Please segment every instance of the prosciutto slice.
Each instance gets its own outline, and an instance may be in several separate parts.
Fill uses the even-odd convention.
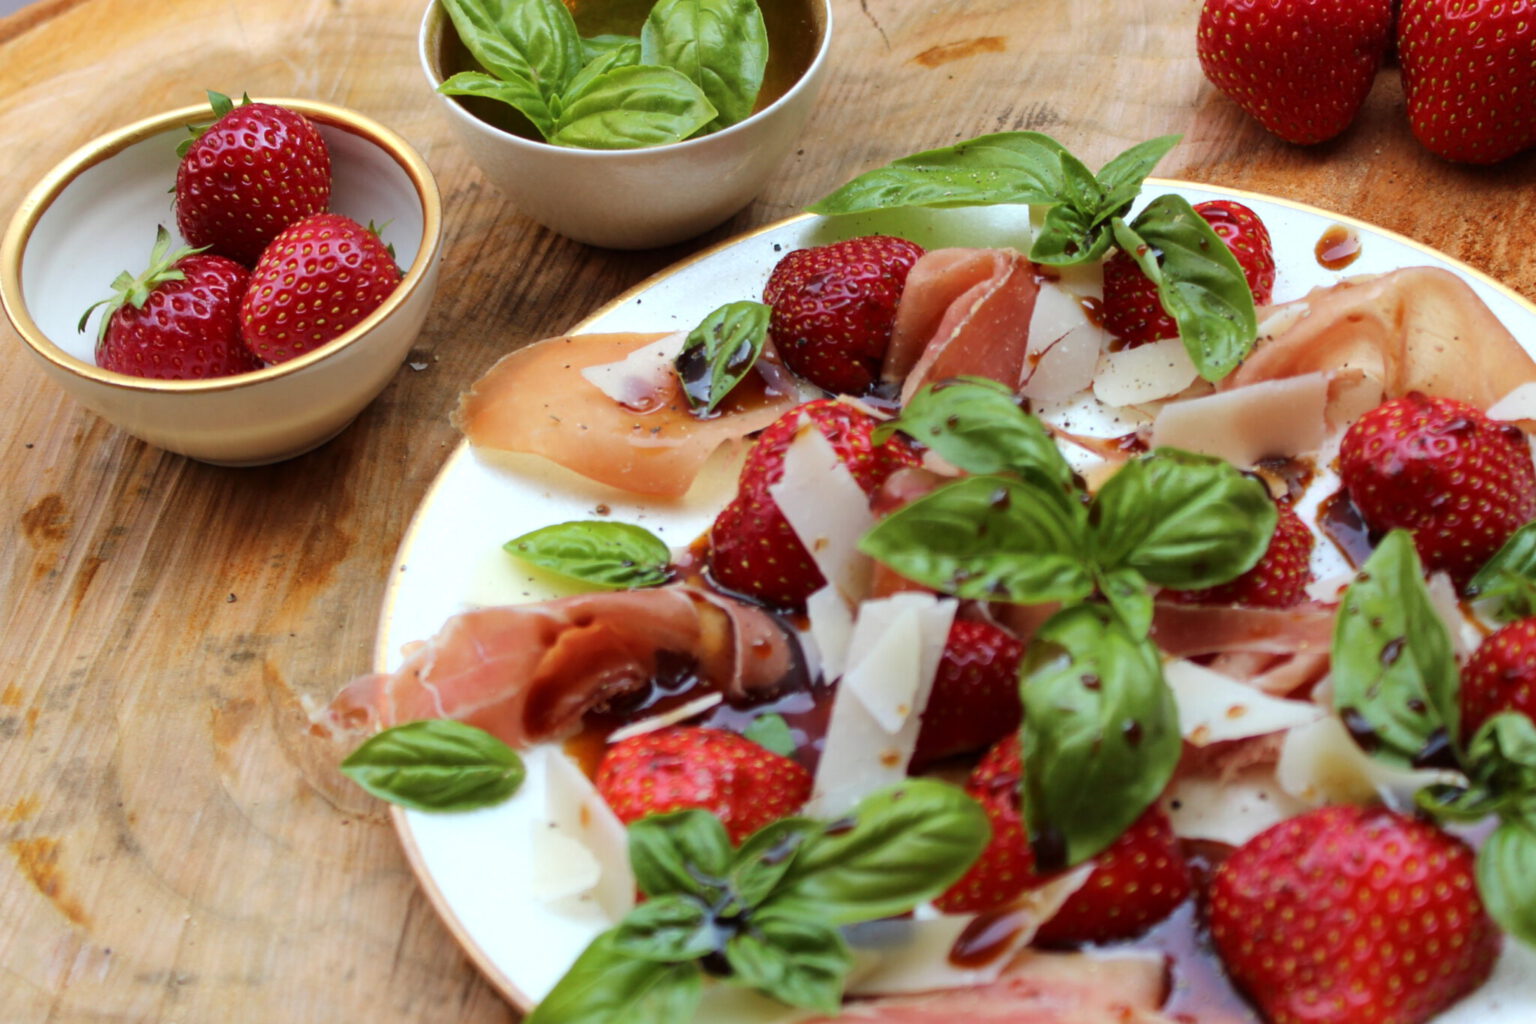
[[[641,690],[663,672],[689,671],[731,700],[767,694],[800,681],[804,671],[800,649],[776,618],[757,608],[685,584],[653,589],[582,594],[535,604],[484,608],[454,615],[435,637],[418,646],[396,672],[363,676],[344,687],[317,721],[320,731],[335,734],[364,733],[423,718],[452,718],[480,727],[516,747],[566,738],[579,731],[583,714],[612,700]]]
[[[898,308],[891,341],[882,370],[882,379],[901,386],[900,399],[904,405],[924,384],[969,374],[989,378],[1017,388],[1025,375],[1029,328],[1039,287],[1033,263],[1014,250],[950,248],[930,251],[920,258],[909,273]]]
[[[751,377],[723,402],[719,414],[704,420],[692,414],[674,374],[660,377],[653,392],[628,405],[614,399],[581,371],[623,361],[633,353],[664,338],[664,334],[622,333],[566,336],[547,339],[516,350],[498,361],[462,396],[453,421],[475,447],[539,455],[592,480],[633,493],[663,498],[682,497],[716,448],[767,426],[801,399],[789,389],[764,384],[761,374]]]

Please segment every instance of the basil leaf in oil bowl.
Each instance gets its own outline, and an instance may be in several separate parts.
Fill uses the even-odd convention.
[[[639,65],[617,67],[583,80],[582,88],[559,96],[559,111],[548,139],[552,144],[591,149],[627,149],[669,144],[688,138],[715,117],[716,111],[700,89],[682,73],[670,68]]]
[[[525,1024],[677,1024],[691,1020],[703,996],[703,972],[697,961],[667,962],[635,957],[618,949],[615,930],[609,930],[595,938],[566,973],[525,1019]]]
[[[710,312],[688,335],[682,349],[674,361],[674,368],[690,406],[703,413],[712,413],[756,364],[766,342],[772,308],[764,303],[743,300],[727,303]]]
[[[547,136],[553,124],[551,105],[585,62],[581,38],[570,13],[560,0],[440,0],[462,42],[489,75],[467,72],[451,77],[439,90],[448,94],[487,96],[513,105]],[[500,90],[486,79],[501,80]]]
[[[666,544],[643,527],[621,522],[585,520],[554,524],[526,533],[507,542],[503,547],[510,554],[550,572],[601,589],[635,589],[660,585],[671,579],[672,554]]]
[[[597,58],[618,51],[624,52],[620,63],[632,64],[640,63],[640,39],[636,36],[613,34],[602,34],[581,39],[583,61],[587,67]]]
[[[341,771],[372,795],[408,808],[425,811],[460,811],[492,806],[513,796],[522,783],[526,772],[520,756],[502,741],[480,729],[453,720],[429,719],[391,727],[368,739],[342,762]]]
[[[768,60],[769,39],[757,0],[657,0],[641,31],[642,63],[676,69],[696,84],[718,112],[703,130],[715,131],[742,121],[751,114],[760,91]]]

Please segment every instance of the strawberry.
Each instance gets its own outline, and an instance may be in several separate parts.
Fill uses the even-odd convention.
[[[1255,566],[1227,583],[1201,590],[1164,590],[1163,596],[1182,604],[1232,604],[1257,608],[1289,608],[1306,598],[1306,588],[1311,579],[1310,560],[1315,543],[1315,535],[1287,502],[1277,502],[1279,517],[1268,547]]]
[[[867,495],[899,466],[918,464],[918,455],[900,435],[877,447],[870,438],[877,421],[871,415],[846,403],[825,399],[803,404],[778,419],[761,433],[749,452],[741,472],[737,494],[715,519],[708,534],[707,567],[712,579],[725,589],[778,608],[790,609],[802,606],[805,599],[826,582],[768,490],[782,478],[784,453],[807,417],[827,439]]]
[[[331,163],[327,147],[317,128],[301,114],[274,104],[245,102],[236,107],[225,95],[208,93],[217,120],[186,143],[177,172],[174,198],[179,229],[188,242],[252,267],[270,241],[289,224],[328,208],[331,185]]]
[[[375,232],[340,214],[322,212],[299,221],[284,229],[261,254],[241,308],[242,335],[248,348],[269,363],[280,362],[319,347],[353,327],[377,308],[398,284],[402,276],[391,253]]]
[[[1428,568],[1445,570],[1459,586],[1465,583],[1521,525],[1536,515],[1536,475],[1529,446],[1517,426],[1490,421],[1479,409],[1458,400],[1414,393],[1384,402],[1351,425],[1342,439],[1339,461],[1341,479],[1367,527],[1378,533],[1401,527],[1412,532],[1419,555]]]
[[[1155,286],[1131,256],[1116,249],[1104,263],[1103,317],[1105,328],[1131,346],[1175,336],[1179,333],[1174,319],[1163,309]],[[1199,203],[1193,207],[1212,227],[1236,258],[1257,304],[1264,305],[1271,301],[1276,272],[1270,235],[1257,214],[1242,204],[1229,200],[1212,200]]]
[[[625,824],[646,816],[695,807],[709,811],[722,820],[733,842],[738,843],[764,825],[796,813],[811,794],[812,778],[806,768],[737,734],[716,729],[683,726],[667,728],[630,737],[609,747],[595,774],[595,788]]]
[[[1516,711],[1536,720],[1536,618],[1525,618],[1505,625],[1483,640],[1461,669],[1460,703],[1462,737],[1469,741],[1481,725],[1494,715],[1506,711]]]
[[[163,379],[200,379],[231,375],[258,369],[263,365],[240,343],[238,307],[249,276],[245,268],[232,260],[187,248],[172,252],[170,234],[160,226],[151,254],[150,266],[136,278],[125,271],[112,283],[117,295],[90,307],[79,323],[81,332],[95,307],[104,306],[94,358],[102,369],[143,377]]]
[[[1536,107],[1530,99],[1536,91],[1536,7],[1532,0],[1401,0],[1397,42],[1406,104],[1412,133],[1430,150],[1445,159],[1478,164],[1495,163],[1536,144]]]
[[[1292,143],[1313,144],[1338,136],[1351,124],[1363,104],[1390,47],[1393,0],[1205,0],[1197,28],[1197,56],[1207,78],[1220,91],[1272,133]]]
[[[857,395],[867,393],[877,383],[894,322],[896,307],[911,267],[923,253],[923,248],[905,239],[875,235],[790,252],[776,264],[764,289],[763,301],[772,307],[769,336],[784,363],[794,372],[827,391]]]
[[[1420,1024],[1479,986],[1491,972],[1501,938],[1481,903],[1474,880],[1474,854],[1466,844],[1427,823],[1380,808],[1341,805],[1321,808],[1274,825],[1242,846],[1216,869],[1210,886],[1208,916],[1212,942],[1230,977],[1257,1005],[1270,1024]]]
[[[1017,730],[1023,713],[1019,694],[1018,667],[1024,645],[1010,633],[985,621],[956,620],[949,631],[910,763],[910,771],[917,772],[942,759],[987,748]]]
[[[1130,938],[1170,914],[1192,892],[1191,874],[1166,814],[1154,804],[1130,828],[1093,860],[1094,867],[1085,882],[1037,932],[1034,942],[1044,945],[1068,945]],[[1037,874],[1020,811],[1021,763],[1017,738],[1010,735],[991,747],[971,775],[965,789],[984,808],[992,828],[992,840],[966,874],[933,903],[944,913],[976,913],[1006,904],[1026,890],[1053,878]]]

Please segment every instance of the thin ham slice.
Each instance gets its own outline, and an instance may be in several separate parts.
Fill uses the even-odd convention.
[[[1286,609],[1270,609],[1217,605],[1186,605],[1159,600],[1155,607],[1150,637],[1160,649],[1171,656],[1188,658],[1236,651],[1304,655],[1326,654],[1331,648],[1335,607],[1308,602]]]
[[[1039,288],[1034,264],[1013,249],[934,249],[920,258],[909,273],[898,308],[891,341],[882,370],[883,380],[900,386],[903,405],[925,384],[964,375],[982,376],[1017,388],[1025,375],[1030,322]]]
[[[590,479],[633,493],[673,499],[685,494],[711,455],[722,445],[764,428],[801,399],[790,390],[765,384],[762,374],[751,376],[722,404],[719,414],[704,420],[693,415],[674,374],[660,378],[657,392],[630,406],[617,401],[581,373],[586,369],[621,362],[632,353],[663,338],[665,334],[623,333],[564,336],[543,340],[514,351],[497,362],[461,398],[453,422],[477,448],[539,455]]]
[[[336,735],[361,734],[415,720],[450,717],[480,727],[516,747],[573,736],[580,728],[583,714],[607,701],[643,688],[667,668],[688,670],[733,700],[803,682],[799,647],[776,618],[759,609],[686,584],[646,590],[581,594],[540,603],[477,609],[453,616],[436,636],[415,648],[396,672],[363,676],[344,687],[315,724],[321,732]]]

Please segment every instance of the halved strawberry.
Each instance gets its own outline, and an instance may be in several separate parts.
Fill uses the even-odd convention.
[[[1023,715],[1019,692],[1018,668],[1024,645],[1010,633],[985,621],[957,620],[951,626],[927,704],[909,769],[915,773],[942,759],[984,749],[1016,731]]]
[[[1311,530],[1288,503],[1277,502],[1279,517],[1268,547],[1258,563],[1251,569],[1228,583],[1201,590],[1163,590],[1162,596],[1182,604],[1232,604],[1258,608],[1285,608],[1294,606],[1305,599],[1307,586],[1311,579],[1310,559],[1316,540]]]

